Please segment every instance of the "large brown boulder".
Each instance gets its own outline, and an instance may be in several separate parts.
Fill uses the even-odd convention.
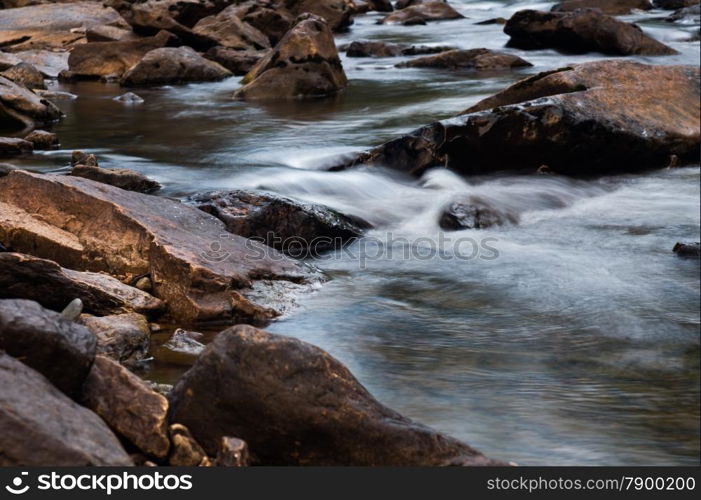
[[[109,357],[122,364],[131,366],[146,358],[149,354],[151,336],[149,324],[146,318],[140,314],[126,313],[99,317],[86,315],[81,316],[80,323],[84,325],[95,335],[97,342],[97,353]]]
[[[350,0],[279,0],[278,5],[296,16],[306,13],[310,13],[314,15],[325,19],[329,26],[334,31],[338,31],[343,30],[352,24],[353,9]]]
[[[132,465],[132,461],[122,447],[119,441],[100,418],[89,410],[75,403],[56,388],[43,376],[5,353],[0,352],[0,435],[0,466],[123,466]]]
[[[224,224],[216,218],[197,209],[167,198],[132,192],[78,177],[14,171],[0,179],[0,200],[31,218],[23,224],[31,229],[23,241],[13,243],[13,249],[56,260],[60,265],[74,269],[109,273],[128,283],[138,276],[149,275],[153,286],[153,294],[166,302],[168,311],[173,318],[184,323],[209,320],[262,323],[275,316],[276,311],[246,298],[256,282],[256,296],[273,297],[279,288],[278,281],[306,282],[317,276],[296,262],[263,245],[226,232]]]
[[[87,375],[94,360],[96,349],[96,340],[93,334],[83,326],[64,318],[59,313],[43,308],[35,301],[11,299],[13,300],[0,300],[0,350],[18,359],[43,375],[55,386],[70,397],[77,394]]]
[[[133,67],[125,73],[120,83],[125,86],[184,83],[189,82],[216,81],[231,76],[231,72],[217,63],[206,59],[201,56],[191,48],[183,46],[176,48],[161,48],[150,51]]]
[[[646,35],[637,25],[621,21],[613,17],[606,15],[595,9],[580,9],[570,12],[544,12],[532,10],[518,11],[509,19],[504,28],[504,32],[511,37],[508,43],[509,46],[525,49],[533,49],[552,48],[575,53],[598,52],[610,55],[668,55],[677,53],[674,49]]]
[[[235,10],[239,6],[233,5],[215,15],[206,17],[202,19],[193,27],[193,31],[198,34],[209,37],[217,42],[217,45],[238,50],[257,50],[270,48],[270,42],[267,36],[246,22],[242,21]]]
[[[0,76],[0,124],[5,128],[14,128],[18,130],[26,129],[30,130],[41,124],[51,123],[62,117],[62,112],[51,102],[42,98],[24,86],[19,85],[4,77]]]
[[[122,189],[149,194],[157,191],[161,188],[160,184],[141,173],[130,169],[109,169],[100,167],[96,165],[86,165],[78,163],[72,168],[70,175],[89,179],[118,187]]]
[[[498,464],[462,442],[417,423],[380,404],[354,377],[346,367],[321,349],[294,338],[276,335],[245,325],[240,325],[223,331],[208,345],[195,364],[180,380],[170,394],[170,422],[185,424],[210,456],[215,455],[224,436],[236,436],[246,441],[250,448],[252,463],[270,465],[392,465],[396,466],[477,465]]]
[[[463,50],[453,50],[442,52],[436,55],[431,55],[410,60],[396,65],[398,67],[438,68],[455,69],[494,70],[507,69],[532,66],[532,64],[517,56],[510,54],[498,52],[483,48]]]
[[[20,63],[0,73],[0,75],[16,83],[24,86],[30,89],[46,89],[46,85],[42,73],[32,65],[25,62],[20,62]]]
[[[477,174],[506,170],[534,172],[543,164],[556,173],[576,175],[595,175],[637,171],[668,166],[671,154],[683,161],[697,161],[700,144],[699,68],[694,66],[656,66],[627,61],[599,61],[571,66],[539,74],[521,81],[467,109],[464,115],[431,124],[385,144],[334,169],[360,164],[383,165],[419,175],[430,167],[445,165],[464,174]]]
[[[402,24],[406,25],[423,24],[430,21],[450,20],[463,18],[465,17],[447,3],[447,2],[436,0],[413,4],[395,11],[377,22],[380,24]]]
[[[234,11],[240,19],[254,27],[267,36],[272,45],[277,44],[294,23],[295,16],[284,8],[279,7],[274,4],[274,0],[247,0],[245,1],[238,1],[228,8]]]
[[[628,14],[634,10],[648,10],[653,7],[650,0],[564,0],[552,7],[552,11],[571,11],[583,8],[595,8],[609,15],[621,15]]]
[[[242,81],[246,84],[235,92],[234,97],[241,99],[276,99],[327,96],[338,92],[347,86],[347,79],[342,67],[331,31],[323,18],[309,14],[304,14],[297,19],[296,23],[269,54],[260,61]]]

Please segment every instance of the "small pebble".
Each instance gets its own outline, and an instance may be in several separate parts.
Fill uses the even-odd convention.
[[[71,301],[62,312],[61,314],[63,317],[72,321],[77,321],[83,309],[83,304],[81,298],[76,298]]]
[[[140,290],[147,292],[151,291],[152,288],[152,284],[150,278],[146,277],[142,277],[135,283],[135,287],[139,289]]]

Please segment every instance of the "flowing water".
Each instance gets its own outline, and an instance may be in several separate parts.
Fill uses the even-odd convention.
[[[527,70],[484,74],[393,68],[400,59],[342,59],[351,84],[336,98],[265,104],[236,102],[230,98],[239,78],[213,83],[136,90],[146,102],[132,106],[111,99],[125,91],[117,86],[86,82],[56,87],[79,95],[76,100],[59,103],[68,116],[55,128],[65,149],[29,159],[24,166],[47,171],[67,171],[71,150],[81,148],[98,154],[102,166],[137,169],[162,182],[166,195],[181,196],[209,188],[261,188],[325,204],[370,220],[377,228],[345,250],[313,262],[333,278],[316,292],[299,298],[297,307],[268,330],[311,341],[343,361],[379,400],[400,412],[463,439],[493,457],[528,464],[697,464],[699,460],[699,261],[679,259],[670,251],[676,241],[699,240],[699,166],[582,181],[551,176],[462,178],[445,170],[432,170],[419,180],[380,170],[327,173],[320,168],[335,155],[362,150],[437,119],[448,117],[528,74],[571,63],[604,58],[599,54],[572,56],[546,50],[528,52],[508,49],[535,64]],[[475,26],[475,21],[508,16],[522,8],[550,9],[552,2],[451,0],[468,19],[408,27],[375,25],[380,14],[358,16],[350,32],[337,36],[337,44],[359,39],[501,49],[507,39],[499,25]],[[441,234],[436,221],[441,207],[458,194],[473,194],[521,217],[518,225],[484,230]],[[698,26],[671,24],[660,19],[669,12],[656,11],[625,17],[640,23],[649,33],[680,51],[676,56],[634,59],[654,64],[699,64],[699,42],[684,42]],[[160,366],[150,376],[170,382],[183,368]]]

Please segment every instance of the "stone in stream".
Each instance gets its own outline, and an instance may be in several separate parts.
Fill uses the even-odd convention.
[[[11,172],[19,169],[15,166],[7,163],[0,163],[0,178],[5,176],[9,174]]]
[[[678,53],[674,49],[646,35],[637,25],[621,21],[613,17],[606,15],[595,9],[581,9],[571,12],[544,12],[533,10],[524,10],[516,12],[505,25],[504,32],[511,37],[507,45],[524,49],[535,49],[552,48],[575,53],[600,52],[604,54],[624,56],[633,55],[669,55]]]
[[[325,96],[337,93],[347,85],[347,79],[337,52],[333,36],[325,19],[309,14],[304,14],[297,18],[295,24],[269,54],[260,61],[243,79],[244,86],[235,92],[234,98],[251,100],[262,99],[276,99]]]
[[[215,216],[224,222],[228,231],[247,238],[256,238],[264,242],[269,246],[288,253],[312,253],[337,248],[363,234],[372,225],[358,217],[345,215],[329,207],[299,201],[271,193],[238,190],[222,192],[209,192],[193,195],[188,201],[202,210]]]
[[[123,94],[112,99],[122,103],[130,104],[140,104],[144,102],[144,99],[138,95],[132,92],[127,92]]]
[[[695,5],[699,3],[699,0],[654,0],[655,7],[668,10],[675,10]]]
[[[193,27],[193,31],[198,34],[205,36],[215,41],[218,46],[239,50],[256,50],[267,49],[271,47],[270,42],[267,36],[251,25],[241,20],[236,11],[237,5],[232,5],[215,15],[206,17],[202,19]]]
[[[170,449],[170,442],[167,419],[168,405],[167,399],[150,388],[147,383],[116,362],[106,357],[98,355],[82,388],[79,400],[81,404],[101,417],[116,434],[123,437],[148,456],[165,460]]]
[[[70,175],[89,179],[121,188],[126,190],[149,194],[160,190],[161,186],[158,182],[153,180],[141,173],[130,169],[109,169],[100,167],[96,165],[92,166],[80,164],[76,164],[71,170]]]
[[[635,10],[649,10],[653,8],[652,4],[650,0],[564,0],[554,6],[551,10],[555,12],[561,12],[572,11],[583,8],[594,8],[599,10],[605,14],[612,15],[623,15],[628,14]]]
[[[672,249],[674,253],[681,257],[693,257],[697,258],[701,256],[701,242],[691,242],[689,243],[677,242]]]
[[[685,24],[699,24],[701,21],[701,4],[698,3],[695,5],[679,9],[674,12],[665,19],[668,22],[677,22]],[[686,41],[694,41],[698,40],[698,29],[696,36]]]
[[[63,71],[68,69],[68,61],[69,53],[66,51],[57,51],[37,49],[33,50],[26,50],[15,52],[12,55],[16,57],[19,62],[30,64],[40,71],[44,77],[55,79]]]
[[[19,85],[4,77],[0,76],[0,126],[6,129],[11,127],[15,130],[32,129],[41,124],[46,124],[56,121],[63,116],[61,111],[51,102],[42,98],[24,86]]]
[[[541,165],[548,165],[551,172],[569,175],[597,175],[640,171],[668,166],[671,155],[677,155],[681,162],[697,161],[701,141],[699,99],[699,66],[657,66],[628,61],[596,61],[545,72],[522,80],[493,96],[481,101],[458,116],[428,125],[332,168],[336,170],[357,165],[380,165],[419,175],[430,167],[445,166],[463,174],[481,174],[506,170],[534,173]]]
[[[151,334],[147,319],[143,315],[132,313],[125,313],[100,317],[83,315],[80,320],[95,336],[97,340],[97,353],[109,357],[122,364],[132,365],[147,358],[149,353]]]
[[[49,150],[56,149],[60,146],[58,136],[54,133],[42,130],[35,130],[23,138],[25,140],[32,143],[34,150]]]
[[[340,31],[344,30],[353,23],[352,16],[353,10],[348,0],[280,0],[279,5],[295,16],[299,16],[306,13],[312,14],[318,18],[324,18],[332,31]]]
[[[24,155],[32,154],[34,148],[32,143],[23,139],[15,137],[0,137],[0,158]]]
[[[396,67],[440,68],[453,69],[494,70],[507,69],[532,66],[532,64],[517,56],[510,54],[492,51],[484,48],[464,50],[451,50],[434,55],[417,58],[397,64]]]
[[[344,365],[319,348],[291,337],[276,335],[245,325],[239,325],[223,331],[205,349],[193,367],[183,375],[170,394],[170,422],[184,424],[211,457],[216,454],[223,436],[235,436],[248,442],[252,464],[277,465],[433,466],[442,465],[500,465],[466,444],[415,422],[382,405],[361,385]]]
[[[61,265],[79,270],[108,273],[126,282],[148,274],[153,284],[153,294],[164,302],[172,319],[183,324],[206,321],[265,323],[277,315],[278,293],[281,289],[301,288],[320,278],[317,272],[259,243],[228,233],[223,222],[204,212],[171,199],[133,192],[78,177],[14,171],[0,179],[0,195],[6,212],[14,211],[24,232],[22,238],[9,243],[15,251],[31,252],[40,257],[51,258]],[[248,299],[247,294],[268,302],[265,306]],[[0,219],[0,234],[7,223],[4,217]]]
[[[181,424],[173,424],[168,429],[172,445],[170,455],[168,458],[168,462],[171,466],[184,467],[206,466],[211,465],[210,461],[202,447],[195,441],[187,427]]]
[[[244,467],[250,465],[250,460],[247,442],[233,437],[223,436],[220,445],[218,449],[215,461],[215,465],[219,467]]]
[[[39,372],[61,391],[71,397],[77,394],[85,379],[93,362],[96,351],[96,340],[93,334],[85,327],[63,317],[60,313],[43,308],[36,302],[28,300],[8,299],[0,301],[0,349]]]
[[[230,71],[215,62],[205,59],[191,48],[183,46],[176,48],[167,47],[153,50],[149,52],[134,66],[126,72],[120,81],[120,85],[127,86],[174,84],[178,83],[212,81],[221,80],[231,75]]]
[[[241,20],[252,26],[265,35],[268,39],[271,45],[276,45],[294,23],[295,16],[287,10],[276,5],[274,0],[246,0],[244,1],[238,1],[228,8],[232,10]]]
[[[471,196],[465,200],[454,201],[444,208],[439,218],[439,226],[445,230],[483,229],[495,226],[500,226],[509,223],[514,224],[518,223],[518,215],[505,210],[500,210],[481,198],[475,196]]]
[[[233,73],[233,75],[240,76],[247,74],[259,61],[269,53],[269,50],[252,51],[250,50],[238,50],[217,46],[208,50],[203,56],[208,59],[218,63]]]
[[[425,46],[421,45],[417,46],[411,45],[371,41],[353,41],[345,48],[347,57],[392,57],[431,54],[435,54],[455,49],[454,47],[440,46]]]
[[[20,85],[22,85],[30,89],[46,89],[46,85],[42,73],[32,65],[25,62],[21,62],[5,70],[0,75]]]
[[[173,364],[191,365],[201,353],[205,346],[198,339],[202,339],[202,334],[188,331],[178,328],[168,340],[157,348],[154,356],[160,361]]]
[[[106,274],[77,271],[60,267],[56,262],[19,253],[4,252],[0,256],[0,298],[20,298],[34,300],[51,309],[62,310],[71,296],[81,299],[85,309],[89,313],[102,315],[129,312],[137,312],[156,317],[163,309],[162,301],[142,291],[124,284],[118,280]],[[3,220],[0,224],[0,239],[12,248],[22,246],[32,239],[32,228],[24,228],[12,221]],[[0,203],[0,213],[3,217],[16,220],[15,216]],[[59,246],[57,253],[62,252]]]
[[[465,17],[457,11],[446,2],[435,0],[426,2],[416,3],[401,9],[395,11],[377,22],[380,24],[401,24],[405,25],[424,24],[429,21],[451,20]]]
[[[41,374],[5,353],[0,352],[0,384],[3,388],[0,393],[0,466],[124,466],[133,465],[131,460],[116,437],[102,419],[89,410],[77,404],[57,389]]]

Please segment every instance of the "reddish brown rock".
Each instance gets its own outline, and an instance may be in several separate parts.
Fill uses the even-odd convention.
[[[419,45],[419,46],[381,42],[367,41],[353,41],[345,48],[347,57],[391,57],[417,55],[442,53],[454,49],[453,47],[441,46],[427,46]]]
[[[145,317],[139,314],[127,313],[100,317],[81,315],[80,322],[84,325],[94,334],[97,340],[97,353],[109,357],[122,364],[131,365],[148,357],[151,338],[149,324]]]
[[[294,23],[295,16],[288,11],[275,5],[273,0],[246,0],[248,1],[237,2],[230,7],[241,20],[249,24],[267,36],[272,46],[277,44]]]
[[[153,193],[157,191],[161,188],[160,184],[141,173],[130,169],[109,169],[100,167],[96,165],[90,165],[76,164],[71,170],[70,175],[89,179],[121,188],[126,190],[144,193]]]
[[[59,119],[62,115],[61,111],[50,101],[43,99],[33,92],[25,87],[17,84],[6,78],[0,76],[0,124],[6,128],[13,128],[17,130],[32,129],[38,125],[53,122]]]
[[[218,46],[210,49],[204,54],[206,58],[216,62],[232,72],[233,75],[241,76],[246,74],[268,54],[269,50],[254,51],[246,50],[236,50]]]
[[[507,69],[532,66],[532,64],[517,56],[513,55],[489,50],[490,49],[478,48],[480,49],[460,50],[452,50],[429,56],[414,59],[395,65],[399,67],[440,68],[453,69],[494,70]]]
[[[169,427],[169,433],[172,445],[170,455],[168,458],[168,463],[173,466],[184,467],[206,466],[211,465],[208,457],[203,449],[195,440],[188,429],[184,425],[178,424],[174,424]]]
[[[351,4],[348,0],[280,0],[279,5],[288,11],[294,16],[298,16],[305,13],[309,13],[325,19],[329,26],[334,31],[338,31],[346,29],[352,22],[352,16],[353,12]]]
[[[249,453],[247,443],[241,439],[226,436],[222,437],[215,461],[215,465],[219,467],[244,467],[249,465],[250,461]]]
[[[150,51],[134,66],[125,73],[120,83],[125,86],[154,85],[221,80],[231,75],[230,71],[215,62],[205,59],[191,48],[185,46],[176,48],[161,48]]]
[[[30,89],[46,89],[46,87],[42,73],[32,65],[25,62],[20,62],[20,63],[2,72],[1,75],[6,78],[20,85],[22,85]]]
[[[35,150],[45,150],[58,149],[59,145],[59,141],[58,136],[54,133],[42,130],[35,130],[23,138],[29,142],[31,142]]]
[[[429,21],[451,20],[465,17],[457,11],[446,2],[436,1],[423,2],[414,4],[393,12],[379,21],[378,24],[402,24],[406,25],[419,24],[424,24]]]
[[[33,144],[30,142],[20,138],[10,137],[0,137],[0,158],[30,154],[33,152]]]
[[[240,19],[235,10],[236,4],[215,15],[206,17],[200,20],[193,28],[193,32],[200,35],[205,36],[215,41],[220,46],[240,50],[258,50],[270,48],[270,42],[267,36],[254,27]]]

